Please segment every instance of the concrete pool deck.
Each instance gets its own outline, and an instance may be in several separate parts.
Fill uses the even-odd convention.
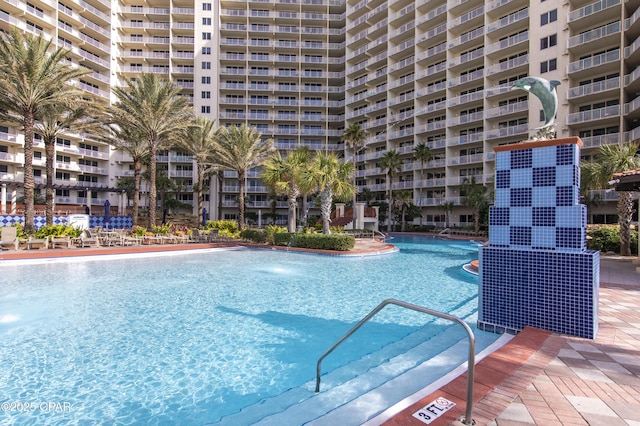
[[[476,425],[516,426],[521,425],[640,425],[640,276],[630,258],[602,256],[601,261],[601,274],[599,330],[595,340],[575,338],[535,329],[526,329],[501,348],[479,362],[476,367],[473,417]],[[455,407],[430,424],[437,426],[460,423],[456,420],[465,413],[466,373],[438,390],[405,408],[399,409],[380,422],[385,425],[417,426],[425,424],[411,415],[440,396],[455,402]],[[7,251],[0,253],[0,259],[28,259],[193,249],[238,246],[232,243],[154,245],[127,247],[113,247]],[[386,253],[390,248],[372,240],[361,240],[349,254]]]

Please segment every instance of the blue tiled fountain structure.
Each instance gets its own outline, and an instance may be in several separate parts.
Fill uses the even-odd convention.
[[[478,327],[486,331],[516,333],[525,327],[530,326],[564,334],[593,339],[598,331],[599,252],[586,249],[586,207],[579,204],[581,139],[572,137],[496,147],[495,205],[489,208],[489,243],[480,248],[479,259],[480,266]]]

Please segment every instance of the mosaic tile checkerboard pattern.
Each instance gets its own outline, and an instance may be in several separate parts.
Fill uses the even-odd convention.
[[[123,229],[121,228],[130,229],[132,226],[132,218],[124,216],[110,216],[108,222],[107,222],[103,216],[91,216],[89,226],[92,228],[99,226],[117,229]],[[24,216],[0,215],[0,227],[5,226],[11,226],[17,223],[24,224]],[[46,224],[46,216],[34,216],[34,225],[36,229],[38,229]],[[54,216],[53,221],[54,225],[63,224],[67,224],[67,216]]]
[[[531,144],[514,145],[511,150],[496,151],[495,205],[490,208],[489,245],[479,249],[480,278],[478,328],[488,331],[516,333],[528,326],[586,338],[595,338],[598,324],[597,309],[599,281],[599,253],[586,249],[586,207],[579,204],[580,171],[579,166],[580,157],[578,139],[573,137],[567,144],[557,140],[530,148]]]
[[[578,145],[572,144],[502,152],[496,154],[495,205],[490,208],[490,245],[494,247],[507,247],[571,252],[586,250],[586,207],[579,204],[580,191],[579,150]]]

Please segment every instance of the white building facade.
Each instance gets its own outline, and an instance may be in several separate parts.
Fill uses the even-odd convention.
[[[83,88],[106,103],[114,101],[109,88],[144,72],[160,74],[181,87],[181,94],[189,98],[195,113],[217,121],[218,125],[248,124],[256,127],[284,153],[302,146],[351,158],[342,141],[343,129],[357,122],[370,134],[365,147],[357,156],[357,182],[360,189],[369,188],[379,200],[386,200],[387,177],[378,160],[388,151],[396,150],[404,161],[401,172],[395,174],[392,188],[410,191],[423,216],[421,223],[442,226],[445,220],[444,203],[454,203],[451,225],[472,225],[472,212],[463,207],[462,183],[469,178],[493,187],[495,146],[527,140],[542,123],[541,106],[524,92],[509,90],[516,80],[529,75],[560,81],[557,137],[580,136],[584,144],[582,156],[589,159],[600,145],[640,139],[640,96],[640,0],[572,0],[567,2],[512,0],[451,0],[375,0],[165,1],[68,0],[60,2],[5,0],[0,3],[0,29],[15,27],[52,39],[55,44],[70,49],[68,61],[92,70],[80,83]],[[132,173],[130,157],[83,134],[71,134],[59,139],[56,149],[56,203],[60,205],[102,205],[107,198],[115,206],[124,202],[116,183]],[[7,185],[8,204],[21,189],[23,156],[20,128],[0,123],[0,183]],[[159,165],[178,186],[171,196],[195,208],[193,185],[195,165],[186,153],[167,151],[158,155]],[[239,185],[233,172],[225,172],[222,180],[213,179],[205,205],[212,217],[235,218]],[[271,209],[272,198],[255,170],[247,177],[247,211],[263,215]],[[591,220],[613,222],[615,192],[599,194],[610,203],[589,208]],[[36,141],[34,163],[37,184],[44,184],[44,143]],[[430,147],[433,158],[424,164],[414,158],[414,147],[423,142]],[[286,202],[280,197],[276,202],[279,223],[286,223]]]

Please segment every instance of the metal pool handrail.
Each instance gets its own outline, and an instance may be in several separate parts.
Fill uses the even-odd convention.
[[[460,420],[466,425],[473,425],[472,412],[474,381],[475,353],[475,337],[470,327],[460,318],[444,313],[409,303],[400,301],[395,299],[386,299],[354,326],[325,352],[320,357],[317,362],[316,381],[315,393],[320,392],[321,370],[321,366],[322,360],[326,357],[348,338],[385,307],[390,304],[435,316],[454,322],[462,326],[467,333],[469,340],[469,344],[467,386],[466,409],[465,418]]]

